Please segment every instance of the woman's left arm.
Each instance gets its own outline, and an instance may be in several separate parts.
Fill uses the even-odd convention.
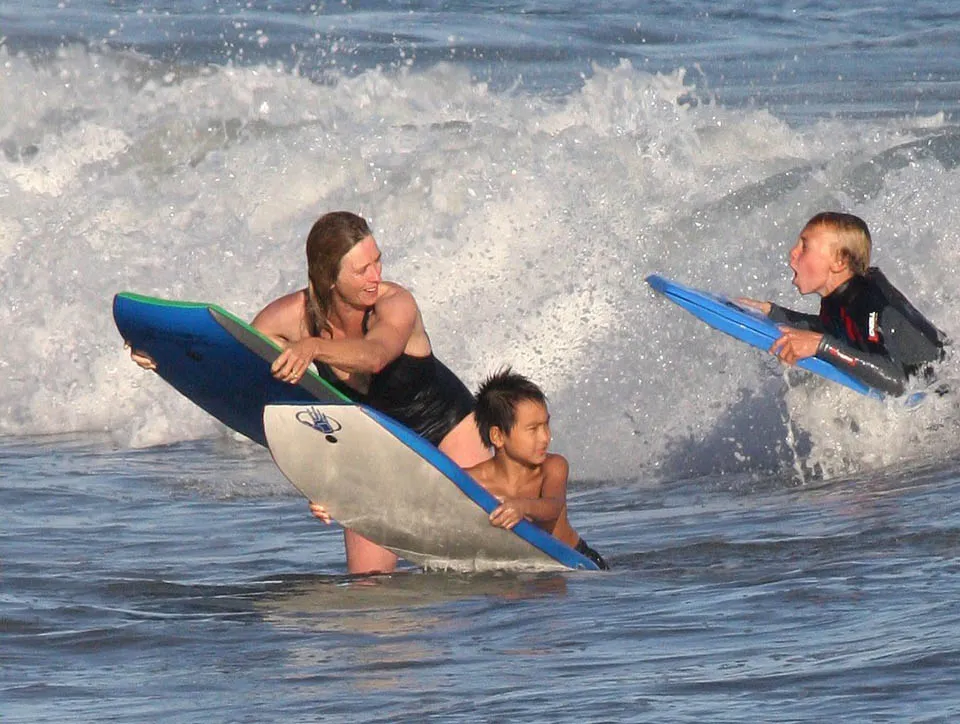
[[[409,291],[400,287],[396,287],[377,301],[375,320],[363,338],[330,340],[317,337],[309,337],[287,347],[272,365],[274,377],[293,383],[297,383],[312,362],[317,361],[347,372],[374,374],[378,372],[404,352],[414,331],[419,314],[415,299]]]

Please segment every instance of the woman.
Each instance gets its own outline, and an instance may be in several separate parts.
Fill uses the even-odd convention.
[[[382,281],[380,251],[365,220],[350,212],[331,212],[318,219],[307,237],[308,287],[270,302],[253,320],[252,325],[284,348],[271,369],[276,378],[294,384],[298,382],[314,362],[321,375],[354,399],[386,413],[425,437],[464,469],[490,458],[489,450],[482,444],[473,415],[473,398],[466,386],[434,356],[416,301],[409,291],[395,283]],[[357,574],[393,571],[397,556],[346,528],[344,534],[348,573]],[[331,518],[321,504],[311,501],[312,514],[329,524]],[[149,357],[133,350],[132,359],[149,370],[156,367]]]
[[[424,436],[462,467],[470,467],[490,457],[481,440],[473,417],[473,397],[460,380],[432,354],[432,348],[415,299],[407,289],[381,278],[381,253],[365,219],[349,212],[331,212],[318,219],[307,237],[308,287],[270,302],[253,320],[253,326],[285,348],[271,368],[276,378],[296,384],[314,362],[323,376],[353,397],[387,414]],[[346,529],[344,533],[348,573],[390,572],[396,567],[396,555]],[[314,515],[328,523],[330,518],[320,504],[310,502]]]

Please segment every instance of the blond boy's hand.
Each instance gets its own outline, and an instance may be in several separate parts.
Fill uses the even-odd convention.
[[[762,301],[744,297],[736,297],[733,301],[740,306],[757,310],[766,316],[769,316],[772,306],[771,302],[767,301]]]
[[[788,364],[795,364],[798,360],[816,355],[818,348],[823,336],[821,333],[814,332],[807,330],[800,330],[788,327],[781,327],[783,334],[771,346],[770,351]]]

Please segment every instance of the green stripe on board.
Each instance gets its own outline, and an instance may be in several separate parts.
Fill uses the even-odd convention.
[[[171,300],[148,296],[130,292],[119,292],[117,296],[137,303],[169,308],[190,309],[208,309],[215,321],[241,344],[245,345],[264,360],[271,362],[283,350],[274,341],[232,313],[215,304],[199,302]],[[306,375],[299,383],[320,399],[331,393],[346,404],[355,402],[322,378],[312,369],[308,369]],[[243,339],[248,335],[254,338]]]

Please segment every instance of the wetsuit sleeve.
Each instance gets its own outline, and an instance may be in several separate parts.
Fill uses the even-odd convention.
[[[771,308],[768,318],[778,324],[785,324],[798,329],[820,332],[824,331],[823,325],[818,315],[806,314],[785,308],[771,303]]]
[[[902,366],[891,359],[888,354],[862,351],[828,334],[824,334],[819,345],[815,356],[847,372],[867,385],[874,388],[893,395],[899,395],[903,393],[906,381]]]

